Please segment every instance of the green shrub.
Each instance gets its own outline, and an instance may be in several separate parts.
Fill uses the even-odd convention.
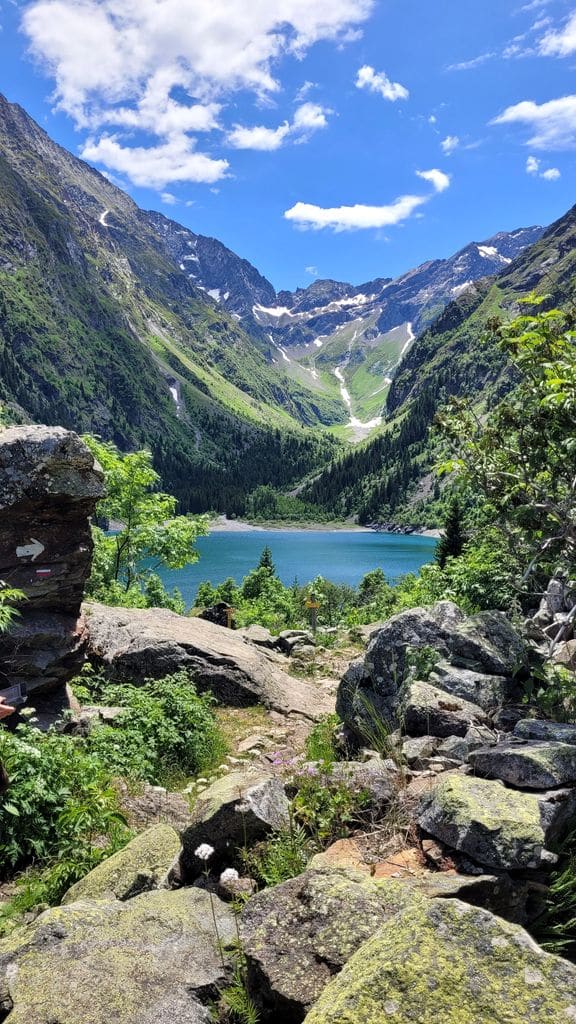
[[[2,909],[2,918],[6,919],[39,903],[57,903],[67,888],[127,842],[131,835],[118,808],[117,794],[111,786],[109,773],[95,755],[88,752],[84,742],[52,732],[44,734],[26,724],[19,724],[13,733],[4,728],[0,729],[0,761],[6,768],[10,781],[8,793],[0,804],[0,871],[4,877],[27,865],[33,866],[22,879],[16,898]]]
[[[198,694],[188,675],[183,671],[157,681],[149,681],[139,687],[131,685],[102,685],[101,681],[96,683],[97,699],[105,704],[124,707],[125,711],[115,722],[114,726],[101,726],[91,731],[86,742],[91,753],[114,774],[155,783],[167,783],[208,770],[216,765],[226,753],[226,746],[214,714],[215,700],[211,694]]]
[[[338,755],[336,745],[336,731],[341,723],[337,714],[328,714],[321,717],[319,721],[314,725],[306,740],[306,755],[309,760],[322,762],[326,764],[330,764],[337,760]]]

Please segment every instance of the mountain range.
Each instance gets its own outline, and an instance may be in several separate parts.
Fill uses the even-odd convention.
[[[0,398],[12,419],[58,423],[114,440],[122,449],[149,444],[166,487],[178,495],[184,509],[243,513],[247,495],[262,483],[286,490],[302,486],[308,499],[325,508],[367,515],[382,505],[383,448],[413,421],[415,404],[421,417],[431,381],[441,397],[443,375],[450,378],[447,387],[483,387],[501,372],[473,343],[474,323],[518,287],[527,290],[541,278],[533,265],[548,272],[557,259],[550,249],[552,238],[559,253],[566,242],[561,228],[524,227],[467,245],[451,258],[429,261],[394,280],[385,277],[360,285],[317,279],[305,289],[278,292],[258,270],[217,240],[196,233],[159,213],[140,210],[129,196],[88,165],[57,145],[22,109],[0,97]],[[354,496],[333,484],[337,466],[357,466],[380,450]],[[387,429],[349,453],[341,441],[368,437],[384,418]],[[419,476],[413,465],[398,493],[405,493]],[[410,442],[400,439],[404,467]],[[385,456],[398,463],[397,451]]]

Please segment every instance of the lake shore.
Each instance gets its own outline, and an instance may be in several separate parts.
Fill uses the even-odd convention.
[[[336,523],[300,522],[289,523],[283,522],[268,522],[257,524],[238,519],[229,519],[222,514],[211,521],[210,527],[211,531],[234,533],[259,531],[264,532],[278,532],[300,530],[340,533],[375,533],[380,532],[395,535],[394,531],[377,531],[371,528],[355,524],[345,523],[340,524]],[[436,529],[413,530],[412,536],[423,536],[437,538],[441,536],[441,532]]]

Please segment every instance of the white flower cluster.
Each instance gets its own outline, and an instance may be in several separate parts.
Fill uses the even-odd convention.
[[[220,883],[225,884],[233,882],[238,881],[240,876],[237,870],[232,868],[228,868],[223,871],[220,876]]]
[[[195,852],[195,856],[199,859],[204,861],[208,861],[212,856],[215,852],[213,847],[206,843],[203,843],[196,848]]]

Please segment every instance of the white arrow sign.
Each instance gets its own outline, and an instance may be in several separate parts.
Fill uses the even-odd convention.
[[[34,538],[31,538],[31,543],[16,548],[16,556],[19,558],[24,558],[31,557],[32,562],[45,550],[45,546],[41,542]]]

